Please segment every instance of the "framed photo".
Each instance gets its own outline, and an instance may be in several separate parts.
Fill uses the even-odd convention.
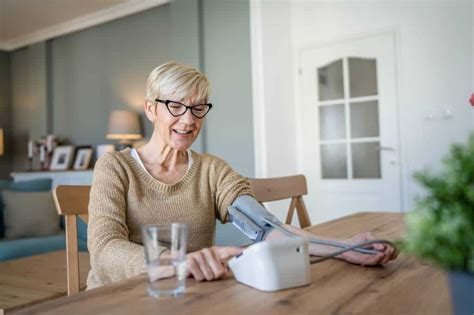
[[[50,170],[64,170],[68,169],[71,163],[74,149],[75,148],[71,145],[68,145],[64,146],[59,146],[54,149],[53,156],[51,161]]]
[[[78,170],[84,170],[89,168],[91,161],[93,151],[92,147],[80,147],[82,148],[78,148],[76,153],[74,162],[73,169]]]

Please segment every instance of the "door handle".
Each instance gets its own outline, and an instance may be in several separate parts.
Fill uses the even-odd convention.
[[[386,146],[378,146],[377,145],[376,150],[381,151],[395,151],[395,148],[394,147]]]

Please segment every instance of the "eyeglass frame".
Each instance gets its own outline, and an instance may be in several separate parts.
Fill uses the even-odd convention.
[[[209,112],[212,108],[212,103],[207,103],[199,104],[191,106],[186,105],[180,102],[169,100],[167,100],[155,99],[155,102],[165,104],[166,107],[169,113],[174,117],[179,117],[185,115],[188,110],[189,109],[192,115],[195,117],[200,119],[205,117]],[[169,108],[169,103],[175,103],[183,106],[186,108],[184,112],[182,114],[178,115],[173,114],[171,110]],[[201,117],[197,116],[193,111],[193,108],[199,106],[203,106],[201,105],[205,105],[209,107],[208,111]]]

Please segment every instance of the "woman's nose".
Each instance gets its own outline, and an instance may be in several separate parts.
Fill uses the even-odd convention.
[[[190,109],[188,108],[184,114],[180,117],[180,121],[187,124],[194,124],[195,120],[194,116],[192,114]]]

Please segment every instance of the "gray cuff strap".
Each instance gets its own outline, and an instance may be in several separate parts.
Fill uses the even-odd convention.
[[[257,242],[263,240],[274,227],[266,222],[264,221],[270,221],[279,227],[282,223],[272,214],[257,201],[252,197],[248,195],[244,195],[238,197],[229,208],[229,220],[238,228],[251,239]]]

